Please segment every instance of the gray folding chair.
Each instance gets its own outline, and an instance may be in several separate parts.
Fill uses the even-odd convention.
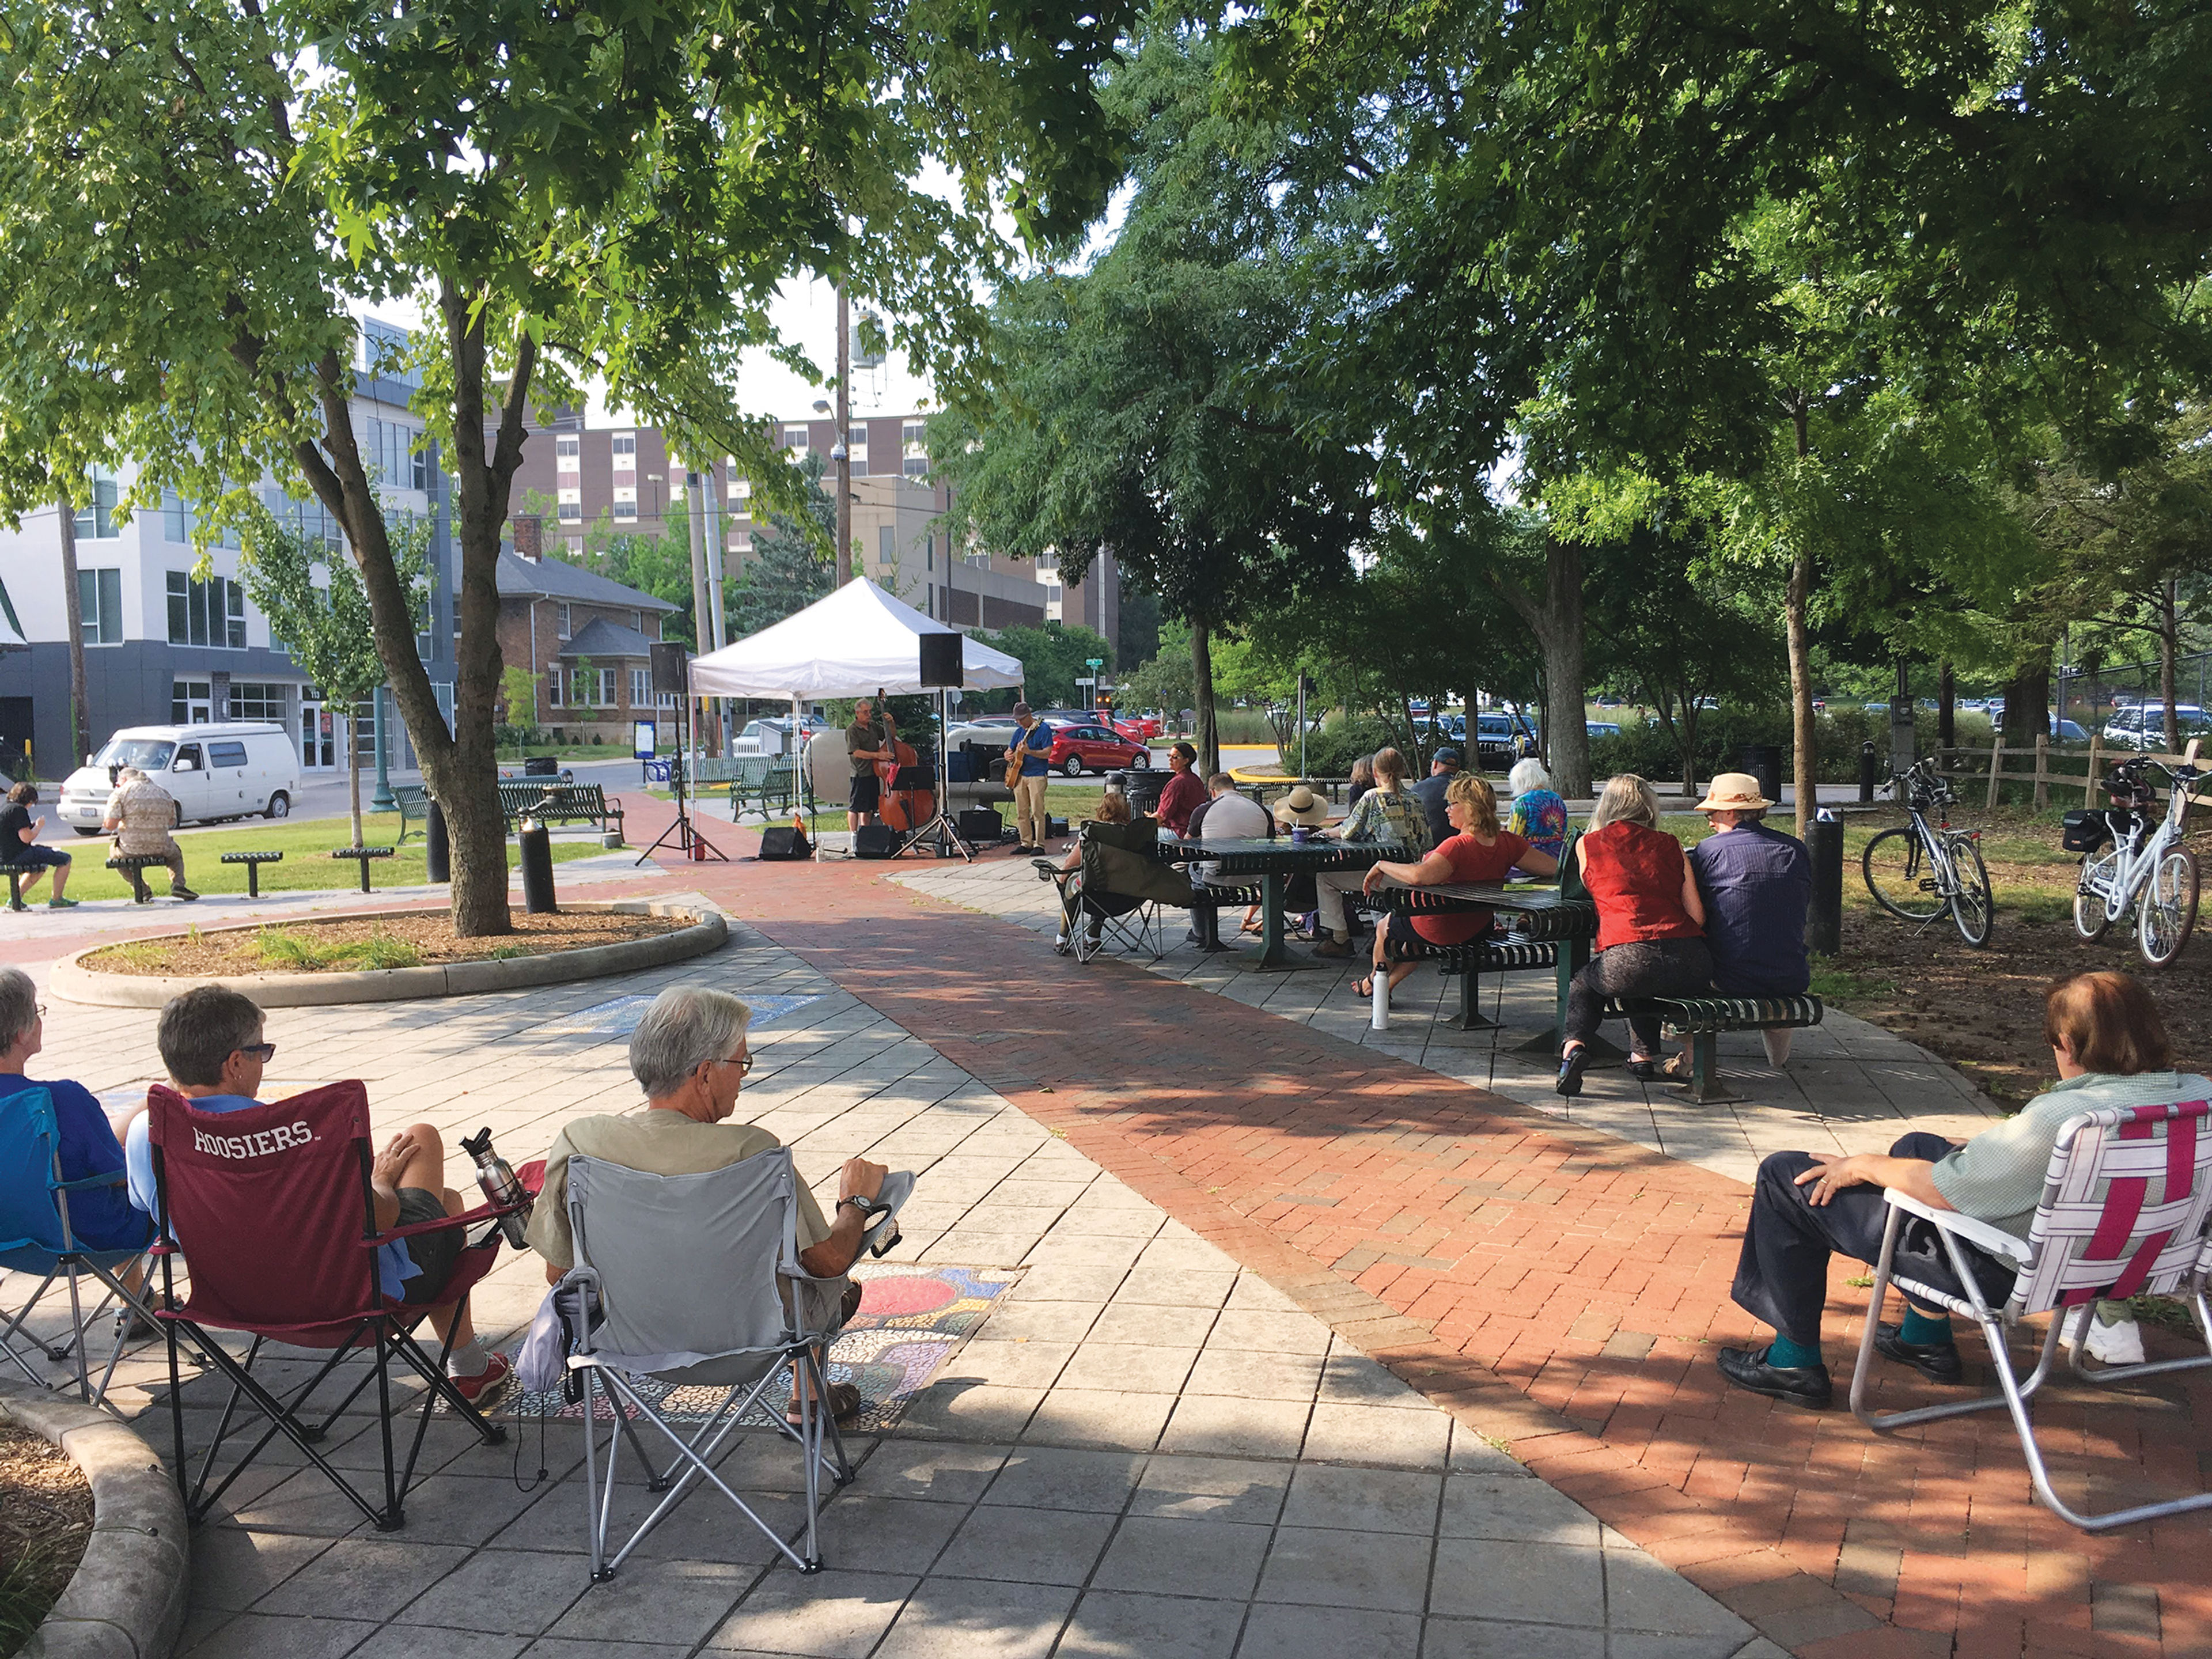
[[[661,1176],[580,1156],[568,1162],[568,1199],[576,1265],[561,1283],[563,1293],[596,1292],[600,1321],[577,1322],[586,1334],[568,1363],[582,1376],[591,1578],[606,1580],[702,1479],[720,1491],[802,1574],[821,1570],[816,1531],[823,1474],[841,1487],[854,1473],[830,1411],[823,1355],[836,1316],[830,1291],[843,1281],[814,1279],[799,1264],[797,1177],[789,1151],[778,1149],[705,1174]],[[778,1431],[799,1444],[805,1468],[807,1516],[803,1553],[796,1552],[715,1473],[712,1462],[745,1413],[765,1398]],[[660,1431],[682,1471],[653,1510],[610,1558],[606,1540],[626,1412]],[[724,1388],[724,1401],[687,1439],[635,1384],[641,1376],[684,1388]],[[792,1375],[804,1377],[799,1425],[787,1423],[779,1385]],[[603,1390],[611,1407],[601,1486],[596,1399]]]

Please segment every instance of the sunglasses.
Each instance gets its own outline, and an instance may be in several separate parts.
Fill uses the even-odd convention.
[[[241,1046],[236,1052],[265,1064],[272,1059],[276,1050],[276,1046],[272,1042],[263,1042]]]

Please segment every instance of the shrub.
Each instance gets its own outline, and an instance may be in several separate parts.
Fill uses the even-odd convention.
[[[1348,775],[1355,760],[1398,741],[1392,729],[1375,714],[1331,714],[1319,730],[1308,733],[1306,744],[1306,770],[1310,776],[1340,777]],[[1296,766],[1296,754],[1285,757],[1285,768]]]

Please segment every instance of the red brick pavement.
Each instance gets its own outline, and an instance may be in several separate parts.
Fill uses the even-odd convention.
[[[882,866],[838,861],[816,866],[685,865],[666,872],[706,890],[1282,1289],[1432,1399],[1787,1647],[1814,1659],[2212,1652],[2212,1528],[2204,1514],[2096,1538],[2063,1525],[2033,1503],[2017,1445],[2001,1413],[1887,1438],[1864,1431],[1844,1410],[1811,1414],[1724,1389],[1709,1361],[1715,1346],[1760,1333],[1727,1298],[1749,1193],[1738,1183],[1211,994],[1107,960],[1079,969],[1036,933],[885,883]],[[2105,1504],[2200,1488],[2212,1471],[2212,1388],[2195,1380],[2114,1399],[2055,1389],[2039,1413],[2056,1472],[2070,1492]],[[1841,1384],[1866,1300],[1848,1263],[1833,1278],[1827,1345]],[[1929,1397],[1917,1379],[1885,1370],[1881,1403],[1890,1407]],[[633,833],[651,833],[650,813],[632,810]]]

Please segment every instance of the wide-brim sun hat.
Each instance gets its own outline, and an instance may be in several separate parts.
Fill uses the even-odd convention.
[[[1325,827],[1328,817],[1327,804],[1308,787],[1299,784],[1276,801],[1273,807],[1273,817],[1280,823],[1312,827]]]
[[[1709,782],[1707,795],[1694,809],[1700,812],[1768,810],[1775,804],[1764,797],[1759,778],[1745,773],[1726,773],[1715,775]]]

